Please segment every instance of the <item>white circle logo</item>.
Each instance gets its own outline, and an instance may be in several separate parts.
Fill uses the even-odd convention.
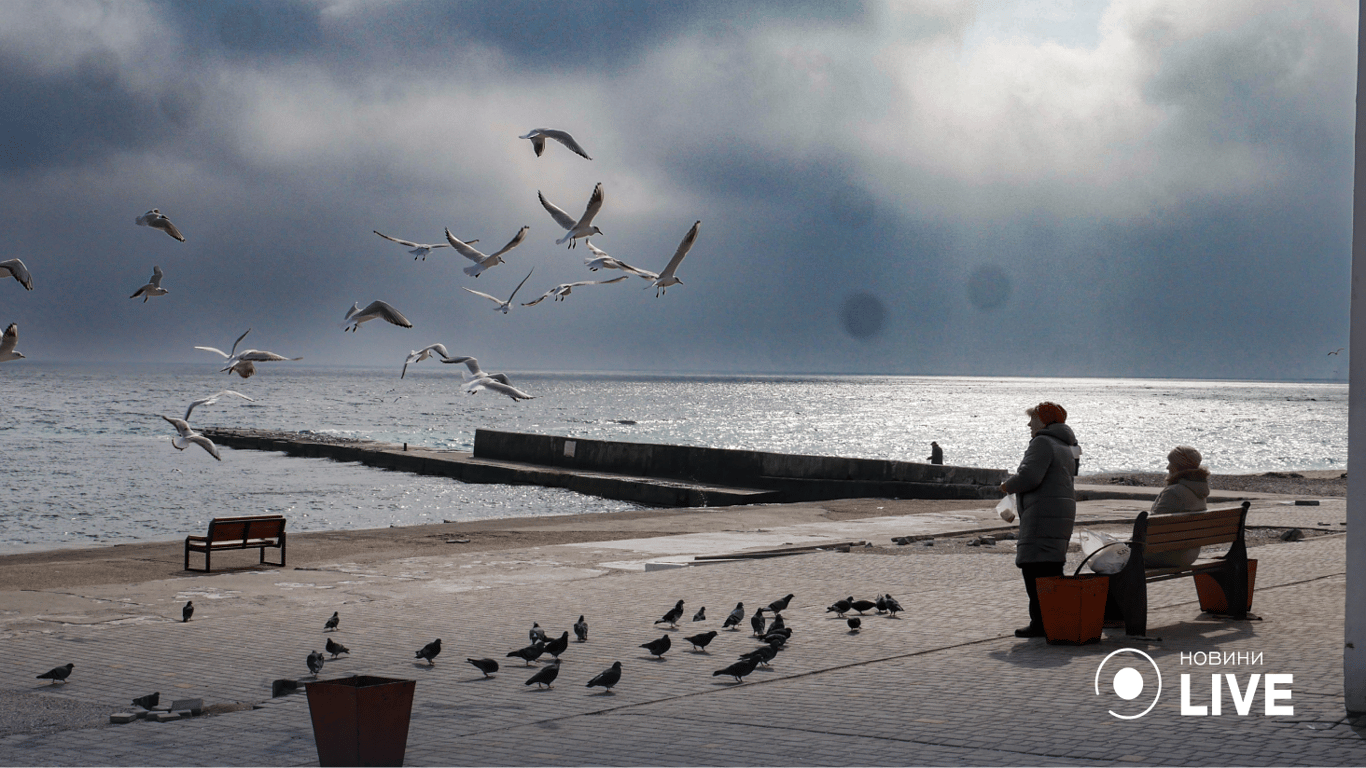
[[[1125,659],[1119,659],[1110,667],[1108,680],[1113,693],[1123,701],[1130,702],[1142,697],[1146,699],[1145,690],[1147,686],[1144,674],[1132,666],[1124,665]],[[1161,692],[1161,674],[1154,660],[1145,652],[1130,648],[1124,648],[1115,651],[1106,656],[1096,671],[1094,682],[1095,695],[1101,695],[1101,682],[1103,675],[1107,674],[1106,667],[1107,663],[1118,654],[1133,654],[1143,658],[1151,668],[1157,684],[1151,694],[1151,701],[1145,709],[1134,714],[1124,714],[1110,709],[1110,714],[1117,718],[1130,720],[1139,718],[1151,711],[1156,704]],[[1140,699],[1139,706],[1143,705]]]

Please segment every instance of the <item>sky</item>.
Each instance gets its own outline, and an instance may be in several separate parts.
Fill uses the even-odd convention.
[[[27,360],[212,364],[220,358],[193,346],[227,347],[249,327],[244,344],[321,365],[400,366],[408,352],[438,341],[497,370],[683,373],[1058,376],[1345,380],[1348,329],[1357,5],[1349,0],[1297,3],[1226,0],[799,2],[93,2],[0,2],[0,200],[6,236],[0,259],[21,258],[33,273],[35,290],[0,282],[0,323],[16,322]],[[606,192],[593,245],[634,266],[660,272],[695,220],[701,233],[663,297],[641,279],[577,289],[564,301],[521,307],[557,283],[617,277],[585,268],[586,249],[554,244],[564,232],[538,203],[537,193],[577,217],[597,182]],[[372,231],[420,242],[444,243],[444,227],[491,253],[527,224],[527,240],[476,280],[449,247],[417,261]],[[398,307],[415,325],[407,330],[375,321],[344,334],[346,309],[380,299]],[[539,159],[521,136],[536,127],[568,130],[594,158],[588,161],[551,142]],[[133,224],[149,208],[166,212],[188,241]],[[165,297],[129,300],[156,265],[165,271]],[[532,271],[508,315],[462,286],[505,297]]]

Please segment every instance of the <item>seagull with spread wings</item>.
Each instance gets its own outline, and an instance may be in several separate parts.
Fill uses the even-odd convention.
[[[33,291],[33,284],[31,275],[27,267],[20,259],[16,258],[0,262],[0,279],[7,277],[12,277],[18,281],[26,290]]]
[[[586,240],[586,245],[595,256],[585,258],[585,264],[592,272],[601,269],[618,269],[639,276],[644,279],[653,281],[660,276],[656,273],[634,267],[609,255]]]
[[[192,444],[199,445],[217,460],[222,461],[217,447],[210,439],[195,431],[191,428],[186,420],[169,417],[162,415],[161,417],[177,429],[178,435],[172,438],[172,443],[175,448],[182,451]]]
[[[18,335],[17,324],[12,322],[5,330],[2,337],[0,337],[0,362],[5,362],[25,358],[25,356],[15,350],[18,339]]]
[[[381,233],[376,230],[372,230],[373,233],[385,239],[407,247],[411,249],[407,252],[414,256],[414,260],[420,258],[425,261],[426,257],[432,250],[445,247],[450,247],[448,243],[434,244],[423,244],[393,237]],[[465,241],[467,244],[480,242],[476,239]]]
[[[196,349],[214,352],[227,359],[227,365],[219,372],[236,373],[244,379],[248,378],[255,373],[255,362],[301,361],[303,357],[290,358],[268,351],[253,349],[246,349],[239,353],[237,347],[245,336],[251,332],[250,328],[235,340],[231,353],[226,353],[214,347],[202,346],[195,346]]]
[[[555,301],[563,301],[565,297],[571,294],[573,288],[590,285],[602,285],[614,283],[629,279],[630,275],[623,275],[612,279],[600,281],[581,281],[557,285],[535,300],[523,304],[523,306],[532,306],[553,295]]]
[[[570,134],[561,130],[540,128],[542,129],[534,129],[527,134],[519,137],[521,139],[527,139],[531,140],[535,154],[538,158],[543,154],[547,138],[557,141],[575,153],[586,159],[592,159]]]
[[[577,238],[586,238],[596,234],[603,234],[599,228],[592,225],[593,218],[600,212],[605,196],[602,184],[598,183],[593,190],[583,215],[576,221],[564,211],[546,200],[543,194],[538,191],[538,198],[555,222],[568,231],[565,236],[555,241],[557,245],[568,242],[571,248],[575,246]]]
[[[163,231],[178,241],[184,242],[187,240],[169,218],[154,208],[134,220],[136,224],[149,227]]]
[[[376,300],[362,309],[356,301],[353,306],[345,315],[344,331],[355,331],[364,323],[374,319],[381,319],[391,324],[405,328],[413,328],[412,324],[396,308],[384,301]]]
[[[165,295],[170,292],[160,286],[164,275],[162,268],[158,266],[154,266],[153,274],[148,283],[137,290],[130,298],[136,298],[142,295],[145,304],[152,297]]]
[[[486,255],[470,246],[471,241],[467,242],[454,238],[447,227],[445,234],[448,242],[458,253],[474,262],[471,266],[464,268],[465,273],[476,278],[484,271],[501,263],[507,263],[500,257],[521,244],[530,226],[523,226],[515,236],[501,249],[490,255]]]
[[[471,395],[476,394],[479,390],[484,389],[506,395],[515,401],[520,400],[534,399],[534,397],[492,376],[484,376],[470,380],[467,384],[465,389]]]
[[[485,293],[465,287],[462,289],[473,294],[487,299],[498,305],[496,309],[507,315],[515,295],[529,278],[534,271],[534,267],[528,274],[518,285],[506,301],[497,298],[489,294]]]
[[[700,219],[691,228],[681,242],[678,248],[666,267],[653,282],[651,286],[657,288],[657,298],[670,286],[683,283],[675,273],[697,238],[700,225]]]
[[[406,377],[406,369],[409,365],[426,360],[435,355],[439,355],[443,360],[450,357],[446,348],[443,344],[437,343],[428,346],[420,350],[411,351],[405,361],[401,374],[401,378]]]
[[[185,413],[184,419],[187,423],[191,414],[196,407],[203,405],[212,405],[217,403],[221,397],[231,395],[254,403],[254,399],[241,393],[231,390],[222,390],[210,396],[191,402],[188,407]]]
[[[468,382],[482,378],[492,379],[503,384],[510,384],[510,378],[505,373],[487,373],[481,369],[479,362],[476,358],[468,356],[444,358],[442,362],[448,364],[465,364],[468,369],[468,373],[462,373],[462,379]]]

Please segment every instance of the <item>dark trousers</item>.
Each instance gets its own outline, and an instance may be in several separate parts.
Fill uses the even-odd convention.
[[[1036,562],[1019,564],[1024,581],[1029,601],[1029,607],[1030,627],[1041,630],[1044,626],[1039,601],[1036,580],[1041,577],[1063,576],[1065,562]]]

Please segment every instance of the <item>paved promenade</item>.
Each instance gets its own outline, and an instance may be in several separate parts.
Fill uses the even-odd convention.
[[[1114,629],[1096,646],[1068,647],[1012,637],[1024,620],[1025,598],[1013,557],[996,553],[887,555],[831,552],[647,572],[603,565],[641,562],[651,555],[621,541],[405,559],[379,564],[332,563],[309,570],[244,571],[133,584],[0,594],[5,649],[0,697],[17,710],[61,706],[91,715],[87,724],[47,733],[16,733],[0,738],[0,765],[317,765],[308,708],[303,693],[270,699],[270,681],[305,674],[304,657],[331,636],[353,652],[325,665],[323,679],[359,673],[418,680],[406,763],[420,765],[1366,765],[1366,725],[1344,714],[1341,663],[1346,537],[1333,535],[1258,547],[1254,621],[1232,622],[1201,616],[1190,579],[1151,585],[1149,641],[1137,642]],[[784,616],[794,633],[789,648],[740,684],[711,674],[756,646],[748,631],[721,631],[706,653],[692,652],[683,636],[719,627],[738,600],[751,611],[789,593],[796,595]],[[1229,673],[1245,688],[1253,674],[1291,674],[1292,716],[1266,716],[1261,687],[1244,717],[1224,692],[1221,716],[1183,716],[1179,681],[1191,674],[1191,704],[1210,704],[1210,674]],[[1124,647],[1149,652],[1162,674],[1162,692],[1150,714],[1128,722],[1108,714],[1152,700],[1155,680],[1131,703],[1118,698],[1105,680],[1096,696],[1092,682],[1105,656]],[[587,644],[571,643],[552,690],[522,684],[535,670],[503,655],[524,645],[533,620],[556,636],[583,613],[591,627]],[[257,708],[166,723],[103,724],[133,698],[156,690],[164,699],[198,697],[210,705],[244,701]],[[1249,525],[1290,525],[1342,531],[1344,500],[1297,508],[1265,496],[1256,502]],[[870,597],[892,593],[907,610],[898,618],[868,615],[856,635],[824,608],[842,596]],[[1182,666],[1182,652],[1261,653],[1260,666]],[[1104,520],[1146,506],[1141,502],[1084,502],[1082,515]],[[895,525],[882,518],[839,522],[844,537],[863,527],[882,545]],[[624,667],[621,685],[610,695],[583,684],[618,659]],[[33,675],[67,661],[76,664],[70,683],[50,686]],[[685,619],[676,632],[652,623],[679,599],[685,600]],[[413,660],[414,651],[439,636],[444,648],[433,667]],[[467,657],[494,657],[504,666],[491,680],[464,662]],[[637,646],[666,633],[674,640],[661,661]],[[189,598],[198,608],[191,623],[179,623],[179,608]],[[964,520],[948,514],[929,528],[964,527]],[[323,634],[323,622],[336,609],[341,631]],[[766,532],[736,528],[737,542]],[[686,621],[704,605],[708,621]]]

